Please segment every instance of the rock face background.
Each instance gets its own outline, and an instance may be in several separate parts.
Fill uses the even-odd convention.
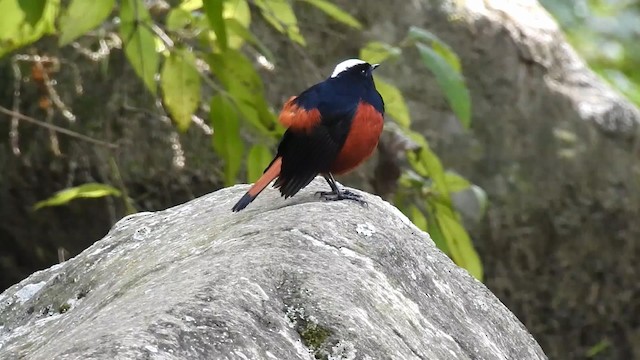
[[[319,177],[296,198],[284,201],[275,190],[267,190],[248,209],[235,215],[229,209],[248,187],[234,186],[161,212],[136,214],[117,223],[107,236],[71,260],[35,274],[0,295],[0,358],[58,359],[121,358],[206,359],[388,359],[547,359],[539,346],[513,314],[483,286],[436,249],[429,236],[415,227],[394,207],[368,194],[368,208],[348,201],[326,203],[314,198],[314,193],[327,187]]]
[[[423,132],[436,147],[446,166],[461,173],[486,190],[491,202],[487,216],[471,230],[485,267],[486,285],[522,320],[552,358],[581,359],[594,344],[608,344],[601,357],[624,360],[640,356],[640,286],[637,260],[640,255],[640,198],[638,151],[638,110],[604,84],[582,62],[564,40],[554,21],[533,1],[411,1],[399,6],[394,3],[340,0],[336,2],[365,24],[364,34],[343,29],[318,12],[302,5],[297,9],[308,44],[323,44],[302,49],[293,47],[255,17],[254,28],[280,60],[275,72],[263,74],[271,102],[278,107],[288,96],[323,78],[338,59],[353,57],[367,40],[395,42],[404,37],[410,25],[425,27],[446,41],[459,54],[473,101],[472,131],[461,131],[435,83],[414,52],[406,51],[398,61],[383,64],[378,73],[398,85],[408,100],[415,128]],[[121,57],[113,56],[109,62],[110,75],[104,76],[98,64],[90,63],[68,49],[59,50],[47,42],[37,45],[41,51],[57,54],[79,65],[86,93],[75,98],[71,89],[60,90],[80,119],[72,128],[83,133],[123,144],[120,151],[113,153],[61,137],[64,158],[55,158],[48,149],[47,132],[24,127],[21,135],[23,156],[17,159],[11,153],[6,137],[0,137],[0,236],[2,249],[13,249],[0,255],[5,287],[29,275],[35,263],[41,268],[57,262],[56,249],[61,246],[74,255],[102,236],[124,212],[120,204],[109,199],[79,202],[65,208],[32,212],[32,204],[69,185],[90,181],[115,182],[108,157],[114,156],[121,165],[120,175],[141,210],[163,209],[221,187],[215,175],[220,164],[211,152],[210,139],[196,128],[180,136],[187,166],[178,172],[173,165],[172,130],[154,111],[153,99],[149,98]],[[370,172],[350,176],[348,184],[368,190]],[[8,62],[0,63],[0,84],[13,84]],[[0,103],[8,107],[13,88],[0,85]],[[25,113],[39,117],[38,111],[28,108],[30,92],[24,91]],[[58,83],[72,84],[70,71],[61,71]],[[8,134],[8,122],[0,121],[0,133]]]

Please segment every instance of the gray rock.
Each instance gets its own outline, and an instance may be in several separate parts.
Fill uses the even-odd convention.
[[[367,193],[368,208],[352,202],[322,202],[312,195],[327,185],[318,179],[291,200],[280,199],[277,192],[269,188],[243,212],[231,213],[231,206],[247,190],[245,185],[227,188],[161,212],[136,214],[119,221],[107,236],[76,257],[33,275],[0,295],[0,359],[311,359],[315,358],[334,359],[546,359],[543,351],[517,318],[484,286],[454,264],[436,248],[428,235],[415,227],[395,207]]]

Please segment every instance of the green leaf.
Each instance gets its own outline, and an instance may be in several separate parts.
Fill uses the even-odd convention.
[[[187,11],[192,11],[200,9],[203,7],[203,0],[182,0],[181,4],[179,5],[179,9],[180,8]]]
[[[234,49],[239,49],[247,39],[237,32],[237,27],[235,28],[235,32],[229,28],[230,24],[230,20],[239,24],[245,29],[249,28],[251,21],[251,14],[249,6],[246,0],[227,0],[224,2],[223,15],[227,27],[230,33],[228,34],[229,46]],[[260,43],[256,40],[254,44],[261,50],[266,57],[268,55],[263,51],[267,47],[260,47]]]
[[[235,184],[237,175],[240,169],[242,161],[244,149],[244,144],[240,136],[240,125],[238,117],[232,103],[226,98],[219,94],[213,97],[211,101],[210,120],[211,124],[214,129],[213,144],[214,150],[225,160],[225,167],[224,171],[225,177],[225,186],[229,186]]]
[[[261,11],[262,16],[277,30],[282,33],[287,35],[291,40],[302,45],[306,44],[305,40],[301,33],[297,23],[297,19],[290,3],[286,0],[254,0],[254,3]]]
[[[184,9],[178,7],[172,9],[168,14],[166,20],[166,24],[167,30],[172,31],[178,31],[187,28],[194,20],[190,12]]]
[[[440,227],[440,226],[436,220],[430,220],[428,224],[428,232],[435,245],[444,253],[448,256],[451,257],[451,255],[447,243],[447,241],[444,236]]]
[[[19,0],[8,1],[6,0],[2,0],[0,3],[0,10],[3,15],[3,19],[0,22],[0,40],[5,41],[16,37],[22,26],[29,26],[31,31],[34,26],[30,26],[25,20],[27,16],[24,10],[20,7]]]
[[[424,137],[419,133],[408,130],[405,130],[408,136],[422,148],[416,152],[408,152],[408,159],[414,170],[422,176],[431,178],[434,184],[435,189],[442,200],[450,204],[450,196],[444,170],[439,158],[432,150]]]
[[[459,74],[461,74],[461,66],[459,58],[447,44],[440,42],[436,42],[431,44],[434,51],[438,54]]]
[[[451,171],[447,171],[445,174],[445,180],[447,187],[450,192],[458,192],[467,189],[471,187],[471,183],[463,177]]]
[[[249,152],[247,160],[247,178],[248,182],[255,182],[263,173],[266,168],[270,163],[272,161],[273,157],[269,148],[263,145],[254,145]]]
[[[411,26],[408,32],[408,38],[415,42],[419,42],[431,44],[441,44],[441,46],[446,47],[452,53],[454,52],[449,48],[447,44],[431,32],[425,29],[414,26]]]
[[[450,194],[445,177],[444,169],[438,156],[434,153],[430,147],[420,149],[420,161],[428,171],[429,176],[433,181],[436,189],[443,199],[446,199],[447,202],[450,202]]]
[[[471,105],[469,92],[460,73],[440,54],[424,44],[418,43],[416,46],[421,56],[424,63],[427,67],[434,75],[448,102],[456,115],[467,129],[471,120]]]
[[[401,127],[408,128],[410,125],[410,118],[408,109],[403,96],[399,89],[393,85],[384,81],[377,77],[375,81],[376,88],[383,98],[385,105],[385,110]]]
[[[428,225],[427,219],[422,212],[418,207],[414,205],[410,205],[410,218],[414,225],[415,225],[419,228],[424,231],[427,231]]]
[[[124,44],[125,50],[125,54],[137,75],[142,79],[146,87],[155,95],[157,91],[157,87],[155,79],[159,64],[159,55],[156,51],[155,41],[155,37],[148,27],[151,20],[148,11],[141,0],[123,0],[121,3],[120,15],[121,19],[120,34]]]
[[[359,58],[370,63],[370,64],[381,63],[387,59],[391,57],[398,57],[401,53],[401,49],[390,45],[389,44],[376,41],[368,42],[365,47],[360,50]]]
[[[408,152],[408,159],[410,164],[415,172],[419,175],[423,177],[430,177],[429,172],[427,167],[420,161],[421,157],[421,153],[424,148],[429,148],[429,145],[426,139],[421,134],[405,128],[404,133],[421,148],[417,151]]]
[[[473,276],[482,282],[483,276],[483,268],[479,257],[468,234],[460,222],[454,211],[446,204],[436,202],[433,204],[435,211],[435,216],[450,253],[451,258],[455,263],[464,268]]]
[[[221,50],[226,50],[228,46],[227,37],[227,33],[225,24],[223,20],[223,0],[207,0],[203,3],[205,12],[209,21],[211,27],[216,35],[216,39],[217,43]]]
[[[38,202],[34,206],[34,211],[43,208],[43,207],[64,205],[75,199],[82,198],[96,198],[108,196],[121,196],[120,191],[115,188],[108,185],[96,183],[88,183],[79,186],[65,189],[58,192],[48,199]]]
[[[601,340],[587,350],[585,356],[588,358],[593,358],[607,350],[611,347],[611,342],[607,339],[606,338]]]
[[[362,29],[362,24],[356,19],[346,12],[331,2],[324,0],[302,0],[316,7],[335,20],[354,28],[358,29]]]
[[[440,40],[436,35],[429,31],[425,29],[414,26],[411,26],[408,32],[408,37],[414,40],[424,41],[427,42],[436,41],[440,41]]]
[[[181,131],[186,131],[190,124],[192,115],[197,110],[201,95],[201,78],[195,66],[195,58],[192,52],[186,51],[172,51],[164,63],[161,74],[160,84],[162,91],[163,101],[169,113]]]
[[[222,0],[222,16],[224,23],[227,41],[227,47],[234,49],[239,49],[243,44],[246,39],[236,34],[230,29],[228,20],[233,20],[242,25],[243,28],[248,28],[251,22],[251,15],[249,6],[246,0]],[[203,0],[185,0],[180,4],[179,9],[189,12],[201,9],[203,6]],[[210,28],[215,31],[204,32],[203,33],[209,41],[217,41],[218,36],[215,34],[218,32],[211,22],[208,16],[207,18],[206,28]],[[222,50],[226,49],[225,46]]]
[[[431,44],[431,50],[423,44],[417,43],[416,45],[423,58],[423,60],[427,66],[434,74],[440,86],[443,90],[452,108],[465,127],[468,128],[471,120],[470,107],[470,97],[462,76],[460,60],[451,48],[434,34],[424,29],[415,27],[411,27],[409,31],[409,38],[415,41],[419,41]]]
[[[224,2],[223,15],[224,19],[235,19],[246,28],[250,26],[251,20],[251,15],[250,8],[246,0],[227,0]]]
[[[35,1],[13,0],[0,0],[0,13],[3,17],[0,21],[0,57],[1,57],[14,50],[29,44],[39,39],[44,35],[55,32],[55,19],[59,10],[60,4],[59,0],[43,0]]]
[[[225,19],[226,26],[229,31],[230,35],[236,35],[243,40],[248,42],[252,44],[266,57],[268,61],[273,63],[275,60],[273,53],[257,38],[243,25],[237,20],[233,18],[228,18],[230,19]],[[235,49],[239,48],[239,45],[232,43],[231,47]],[[235,42],[237,43],[242,44],[242,42]]]
[[[229,48],[226,52],[219,54],[212,54],[209,58],[209,65],[216,76],[221,82],[230,94],[233,101],[244,118],[252,125],[262,133],[266,135],[271,135],[271,131],[276,127],[276,119],[269,109],[264,96],[264,86],[259,76],[253,67],[252,63],[240,52]]]
[[[472,184],[471,189],[475,196],[479,204],[479,210],[481,218],[486,212],[487,207],[489,202],[488,201],[488,197],[485,191],[480,187],[476,185]]]
[[[256,109],[261,126],[268,131],[270,136],[277,135],[281,135],[285,132],[280,132],[280,130],[284,130],[284,128],[278,125],[278,119],[271,109],[269,104],[263,94],[255,99],[254,105]]]
[[[24,12],[25,16],[25,22],[34,27],[41,19],[44,13],[45,8],[46,4],[46,1],[19,1],[19,5]]]
[[[115,0],[100,0],[96,1],[76,0],[72,0],[69,6],[59,19],[60,35],[58,41],[60,47],[68,44],[80,36],[100,25],[110,14],[114,8]]]

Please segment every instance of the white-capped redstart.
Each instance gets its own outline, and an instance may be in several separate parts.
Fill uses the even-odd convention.
[[[349,172],[369,158],[376,148],[383,128],[384,118],[384,102],[374,85],[373,70],[378,66],[358,59],[349,59],[338,64],[329,78],[312,86],[297,96],[291,97],[284,105],[279,117],[280,123],[287,128],[279,144],[276,155],[263,174],[231,210],[235,212],[242,210],[257,197],[264,188],[275,179],[274,187],[278,189],[285,198],[291,197],[311,182],[318,174],[322,174],[331,188],[332,192],[319,192],[320,196],[326,200],[337,200],[348,199],[363,202],[361,196],[347,190],[339,189],[333,176]]]

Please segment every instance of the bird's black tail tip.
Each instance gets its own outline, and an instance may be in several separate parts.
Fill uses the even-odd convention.
[[[255,198],[256,197],[251,195],[247,192],[233,207],[232,210],[233,212],[237,212],[243,209],[251,203]]]

